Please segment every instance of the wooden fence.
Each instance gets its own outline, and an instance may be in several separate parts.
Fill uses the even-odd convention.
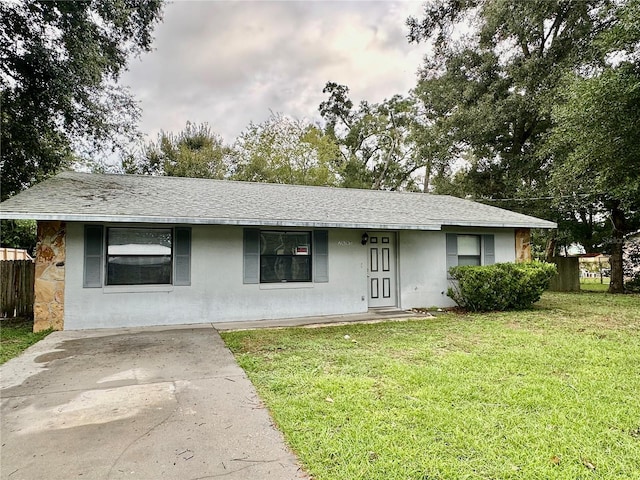
[[[33,315],[34,294],[35,264],[29,260],[11,260],[7,261],[0,261],[0,317],[25,317]]]
[[[553,257],[552,262],[556,264],[558,273],[555,277],[551,279],[549,290],[553,291],[568,292],[580,292],[579,267],[578,257]]]

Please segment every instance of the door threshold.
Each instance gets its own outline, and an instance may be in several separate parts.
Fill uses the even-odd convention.
[[[404,310],[397,307],[370,307],[367,312],[371,314],[382,315],[405,315],[411,312]]]

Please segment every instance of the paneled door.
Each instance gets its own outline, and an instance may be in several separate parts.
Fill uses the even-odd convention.
[[[394,232],[384,233],[374,233],[369,233],[368,250],[368,289],[369,293],[368,304],[369,308],[382,307],[389,307],[396,306],[396,259],[395,242],[396,240]]]

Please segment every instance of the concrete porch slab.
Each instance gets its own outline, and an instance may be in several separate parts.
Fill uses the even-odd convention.
[[[418,313],[411,311],[389,308],[381,308],[379,309],[371,309],[367,312],[354,314],[338,315],[316,316],[289,318],[269,320],[242,321],[226,322],[212,322],[213,327],[220,331],[245,330],[264,328],[282,328],[302,326],[307,327],[317,327],[355,323],[374,323],[388,321],[399,321],[412,319],[433,318],[428,314]]]

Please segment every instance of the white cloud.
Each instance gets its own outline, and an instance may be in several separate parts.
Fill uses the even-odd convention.
[[[251,121],[260,122],[267,118],[270,110],[302,118],[319,119],[318,106],[325,96],[321,91],[327,80],[349,85],[354,102],[364,99],[375,102],[399,93],[403,94],[413,87],[425,46],[408,44],[404,22],[409,15],[419,15],[421,4],[417,2],[177,2],[166,6],[163,23],[156,28],[154,50],[132,65],[122,82],[129,85],[143,108],[142,131],[153,137],[161,130],[180,131],[187,121],[207,122],[230,143]]]

